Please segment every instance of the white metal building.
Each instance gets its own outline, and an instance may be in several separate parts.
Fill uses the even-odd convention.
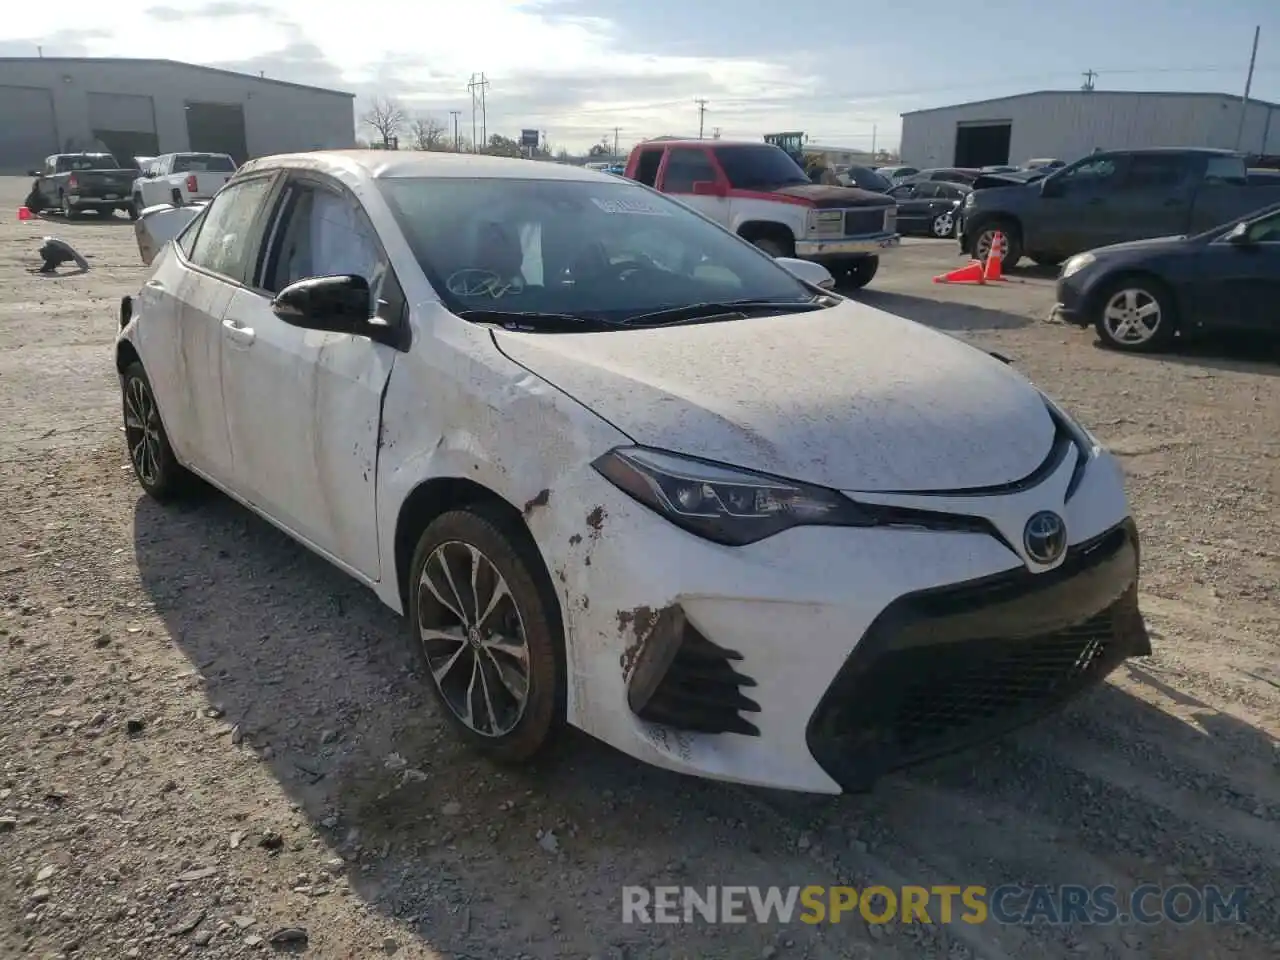
[[[354,95],[212,68],[156,59],[39,58],[0,58],[0,174],[26,173],[53,152],[108,151],[120,158],[190,150],[229,153],[238,161],[288,151],[352,147],[355,139]]]
[[[1255,154],[1280,154],[1280,105],[1251,99],[1246,109],[1240,96],[1210,93],[1091,91],[1040,91],[1003,98],[909,112],[902,114],[901,161],[922,167],[943,166],[977,167],[995,164],[1020,165],[1033,158],[1057,158],[1069,162],[1098,149],[1127,149],[1145,147],[1210,147],[1236,149]],[[1244,110],[1243,135],[1239,128]]]

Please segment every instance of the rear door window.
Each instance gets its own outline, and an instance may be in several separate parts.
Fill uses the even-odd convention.
[[[664,150],[662,148],[643,150],[638,159],[634,178],[639,182],[651,187],[655,186]]]
[[[716,180],[716,171],[704,150],[695,148],[674,148],[669,152],[663,176],[662,187],[663,192],[692,193],[694,182]]]

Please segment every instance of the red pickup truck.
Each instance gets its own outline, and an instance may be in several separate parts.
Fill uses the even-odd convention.
[[[672,196],[773,256],[805,259],[823,264],[844,287],[863,287],[875,276],[881,255],[901,243],[896,228],[897,203],[889,196],[855,188],[815,184],[785,151],[768,143],[711,140],[660,140],[641,143],[631,152],[624,175]]]

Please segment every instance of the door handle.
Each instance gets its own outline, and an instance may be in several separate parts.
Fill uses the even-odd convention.
[[[255,333],[253,329],[242,325],[237,321],[229,318],[222,321],[225,336],[233,342],[240,345],[249,346],[255,341]]]
[[[153,279],[145,282],[144,287],[157,290],[165,290],[164,284],[159,281]]]

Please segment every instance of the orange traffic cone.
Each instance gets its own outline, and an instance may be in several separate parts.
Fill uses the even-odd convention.
[[[34,215],[28,207],[24,205],[19,207],[17,213],[17,219],[20,221],[29,221],[35,219]]]
[[[984,271],[981,262],[975,260],[965,266],[934,277],[932,282],[939,283],[968,284],[984,284]]]
[[[984,282],[996,282],[1005,281],[1002,270],[1002,264],[1006,249],[1006,242],[1003,233],[997,231],[993,237],[984,268],[983,277]]]

